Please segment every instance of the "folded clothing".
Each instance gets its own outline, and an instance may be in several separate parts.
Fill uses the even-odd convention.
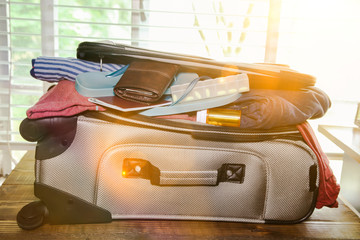
[[[268,129],[276,127],[280,127],[299,124],[309,119],[315,119],[323,116],[331,106],[331,101],[327,94],[321,90],[315,87],[310,87],[299,91],[287,90],[275,90],[255,89],[243,94],[238,100],[226,106],[226,108],[240,110],[242,111],[240,128],[253,129]]]
[[[253,89],[248,92],[244,93],[235,101],[227,105],[220,107],[226,109],[241,110],[241,119],[240,128],[247,129],[268,129],[277,127],[281,127],[300,124],[309,119],[315,119],[323,116],[331,106],[331,102],[326,93],[315,87],[310,87],[301,91],[283,90],[257,89]],[[163,116],[160,118],[175,119],[180,119],[195,120],[194,113],[188,113],[186,118],[184,115],[173,115]]]
[[[338,184],[330,166],[329,160],[326,155],[321,148],[316,136],[311,127],[309,123],[305,122],[296,126],[302,135],[305,141],[313,151],[318,159],[319,169],[319,191],[316,204],[316,208],[320,209],[325,206],[333,208],[338,207],[337,197],[338,197],[340,190],[340,185]]]
[[[104,108],[88,101],[88,98],[81,95],[75,90],[75,83],[71,81],[65,80],[60,80],[57,85],[53,87],[41,97],[37,103],[33,106],[27,110],[26,114],[29,119],[35,119],[47,117],[62,116],[72,116],[88,110],[101,111],[105,111]]]
[[[31,69],[30,73],[34,78],[45,81],[50,82],[55,82],[66,79],[66,80],[75,81],[77,75],[81,73],[92,71],[102,71],[113,72],[122,68],[125,65],[106,63],[102,64],[78,59],[75,58],[49,57],[41,56],[32,60],[32,64],[33,68]]]

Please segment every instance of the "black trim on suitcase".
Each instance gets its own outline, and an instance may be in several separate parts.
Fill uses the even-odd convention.
[[[75,137],[77,126],[77,116],[72,117],[55,117],[38,119],[32,120],[27,118],[22,121],[20,127],[20,133],[23,138],[28,141],[33,142],[37,141],[35,159],[40,160],[48,159],[59,155],[64,152],[70,146],[73,141]]]
[[[107,210],[85,201],[75,196],[54,188],[47,185],[35,182],[34,187],[34,191],[35,195],[43,201],[47,208],[49,213],[48,218],[47,218],[50,224],[70,224],[93,223],[102,223],[111,222],[112,218],[111,213]]]
[[[309,170],[309,191],[312,192],[316,190],[317,188],[317,165],[315,164],[311,166]]]
[[[75,196],[44,184],[34,182],[34,194],[42,201],[34,201],[24,206],[17,214],[17,223],[20,228],[27,230],[33,230],[45,223],[56,224],[75,224],[98,223],[107,223],[112,221],[112,216],[110,212],[91,203],[85,201]]]

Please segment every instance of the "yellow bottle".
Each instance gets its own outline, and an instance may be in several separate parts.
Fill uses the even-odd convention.
[[[237,110],[221,108],[213,108],[211,109],[203,110],[197,112],[197,122],[200,122],[214,125],[225,126],[236,127],[240,127],[241,119],[241,110]]]

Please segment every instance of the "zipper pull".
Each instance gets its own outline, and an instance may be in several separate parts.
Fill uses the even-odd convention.
[[[102,60],[104,56],[105,55],[103,55],[99,53],[100,63],[100,70],[102,73],[103,67],[103,60]]]

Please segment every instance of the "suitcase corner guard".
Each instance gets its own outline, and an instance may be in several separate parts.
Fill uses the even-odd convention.
[[[38,160],[42,160],[51,158],[61,154],[71,145],[75,136],[77,127],[77,116],[72,117],[55,117],[49,118],[33,119],[25,118],[21,123],[19,129],[21,136],[26,140],[30,142],[37,142],[36,149],[36,154],[35,158]]]
[[[62,191],[40,183],[34,183],[34,189],[35,195],[43,201],[38,201],[32,202],[22,208],[17,215],[17,222],[20,227],[26,230],[31,230],[41,226],[43,223],[47,222],[51,224],[74,224],[97,223],[107,223],[112,221],[111,213],[107,210],[85,201],[77,197]]]

